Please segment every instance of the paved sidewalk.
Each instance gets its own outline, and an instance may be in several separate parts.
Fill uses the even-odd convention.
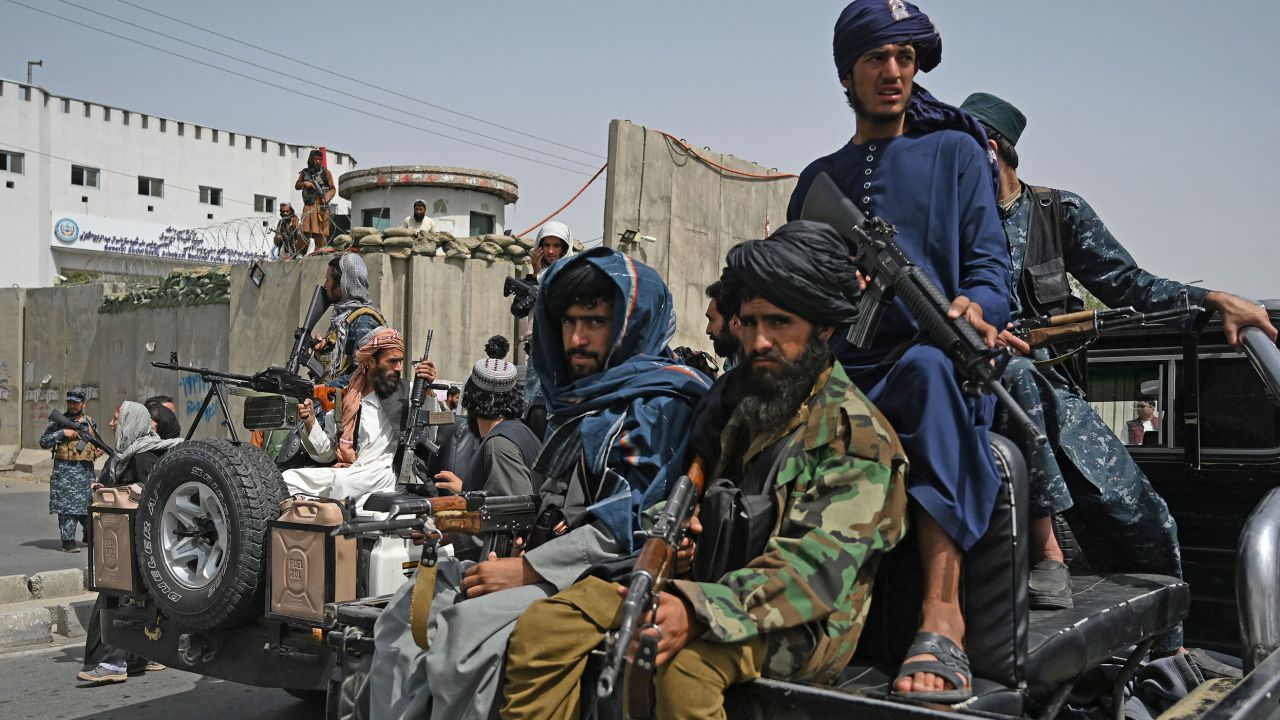
[[[13,471],[0,472],[0,575],[29,575],[48,570],[86,567],[87,549],[75,554],[61,553],[56,516],[48,513],[48,478],[33,478],[30,474]]]

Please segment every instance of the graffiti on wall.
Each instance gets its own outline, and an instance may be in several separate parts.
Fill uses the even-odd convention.
[[[181,419],[183,427],[189,427],[196,420],[205,396],[210,386],[200,375],[192,373],[180,373],[179,394],[175,404],[182,415]],[[211,422],[217,410],[216,405],[212,404],[205,409],[201,422]]]

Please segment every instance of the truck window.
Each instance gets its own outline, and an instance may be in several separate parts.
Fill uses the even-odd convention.
[[[1201,444],[1202,448],[1243,449],[1259,449],[1280,447],[1280,408],[1275,405],[1264,384],[1247,359],[1239,357],[1227,358],[1201,358],[1200,363],[1200,410]]]
[[[1142,363],[1089,363],[1089,402],[1110,429],[1128,446],[1163,446],[1168,444],[1165,430],[1163,381],[1165,362],[1146,362]]]

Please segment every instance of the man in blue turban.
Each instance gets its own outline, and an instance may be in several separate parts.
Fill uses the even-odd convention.
[[[912,3],[901,0],[857,0],[846,7],[835,24],[834,45],[835,67],[857,121],[853,138],[839,150],[810,164],[802,173],[789,205],[788,220],[799,218],[810,185],[819,173],[827,173],[867,217],[880,217],[898,228],[897,241],[909,258],[926,270],[945,295],[954,299],[951,316],[964,316],[991,344],[1009,316],[1008,252],[995,202],[996,174],[986,154],[986,137],[976,121],[913,83],[918,71],[929,71],[941,62],[941,38],[929,18]],[[921,626],[893,685],[899,695],[938,702],[958,702],[970,696],[971,674],[963,651],[964,621],[957,597],[962,554],[986,532],[1000,481],[987,440],[995,400],[965,396],[952,363],[939,348],[921,341],[917,324],[900,300],[886,311],[871,347],[856,348],[839,339],[835,350],[848,375],[887,417],[906,448],[911,465],[907,489],[920,508],[914,515],[925,573]]]

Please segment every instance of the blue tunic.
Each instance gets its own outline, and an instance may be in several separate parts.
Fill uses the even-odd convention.
[[[1008,322],[1010,310],[1007,244],[996,206],[989,164],[981,147],[968,135],[951,129],[848,145],[810,164],[802,173],[788,208],[788,220],[798,219],[814,176],[825,171],[868,217],[880,217],[897,227],[896,242],[912,261],[926,270],[946,297],[965,295],[982,306],[985,320],[1001,328]],[[905,445],[911,463],[909,492],[963,550],[972,545],[986,530],[1000,481],[985,437],[993,415],[993,398],[974,400],[960,393],[954,368],[936,348],[916,347],[892,365],[880,365],[890,351],[916,336],[917,325],[900,300],[884,313],[872,346],[862,351],[838,339],[836,351],[847,372],[888,418]]]

